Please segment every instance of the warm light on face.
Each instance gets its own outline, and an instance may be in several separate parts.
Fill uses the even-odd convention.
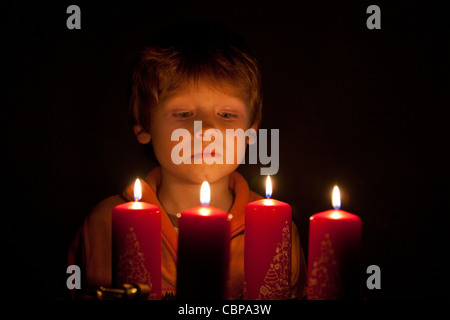
[[[270,199],[272,195],[272,185],[270,177],[271,176],[267,176],[266,185],[266,198]]]
[[[200,201],[201,205],[206,206],[208,206],[210,203],[210,187],[208,182],[206,181],[204,181],[201,186],[200,195]]]
[[[332,196],[332,204],[333,208],[339,210],[341,206],[340,193],[338,186],[334,186]]]
[[[136,201],[140,201],[142,197],[142,193],[141,184],[139,179],[136,179],[134,187],[134,200]]]

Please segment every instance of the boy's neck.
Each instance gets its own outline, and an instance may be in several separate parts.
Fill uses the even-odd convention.
[[[169,173],[162,170],[161,183],[158,189],[157,195],[160,202],[166,212],[170,215],[174,215],[182,212],[190,208],[200,205],[200,190],[201,184],[192,184],[181,181]],[[229,176],[226,176],[221,179],[213,183],[210,183],[211,193],[211,201],[210,205],[229,213],[234,201],[233,193],[229,188]]]

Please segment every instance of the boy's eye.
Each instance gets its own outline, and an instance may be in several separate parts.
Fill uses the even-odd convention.
[[[185,112],[178,112],[173,115],[178,118],[185,119],[189,117],[194,113],[187,111]]]
[[[218,113],[219,116],[225,119],[229,119],[237,117],[235,116],[237,115],[230,113],[226,112],[225,112]]]

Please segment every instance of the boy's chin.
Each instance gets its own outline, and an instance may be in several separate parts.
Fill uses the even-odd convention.
[[[206,164],[183,164],[174,169],[177,171],[172,173],[189,183],[196,184],[200,184],[204,181],[208,181],[208,183],[212,184],[219,181],[224,178],[229,176],[231,173],[237,169],[238,165],[220,164],[214,164],[210,165]]]

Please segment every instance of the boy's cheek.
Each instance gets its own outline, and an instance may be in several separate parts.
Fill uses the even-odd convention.
[[[171,154],[172,150],[175,146],[177,142],[170,141],[170,137],[168,140],[153,139],[152,142],[153,142],[152,146],[153,146],[154,153],[158,161],[161,165],[166,164],[170,164],[172,163]]]
[[[234,144],[228,144],[226,143],[226,139],[223,140],[225,140],[224,147],[224,151],[223,155],[224,159],[224,163],[233,164],[240,164],[242,160],[245,156],[246,148],[246,143],[237,143],[236,140]]]

